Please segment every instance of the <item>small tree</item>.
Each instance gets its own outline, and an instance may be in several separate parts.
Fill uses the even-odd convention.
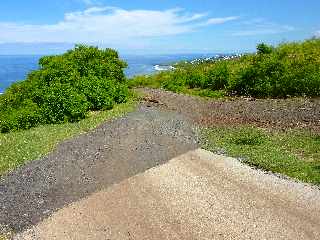
[[[257,45],[257,50],[258,54],[269,54],[273,52],[273,47],[268,45],[264,43],[261,43]]]

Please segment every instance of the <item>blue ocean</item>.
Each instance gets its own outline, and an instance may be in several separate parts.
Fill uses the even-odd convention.
[[[175,62],[182,61],[188,61],[199,58],[211,57],[215,54],[176,54],[174,55],[125,55],[120,57],[128,63],[128,67],[125,71],[126,77],[132,77],[136,75],[145,74],[151,74],[157,71],[165,70],[171,64]],[[14,82],[24,80],[29,72],[38,68],[38,61],[41,56],[37,55],[0,55],[0,93],[3,92],[9,86]]]

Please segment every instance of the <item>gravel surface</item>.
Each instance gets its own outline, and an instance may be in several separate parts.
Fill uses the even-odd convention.
[[[37,223],[50,215],[57,210],[92,193],[100,190],[137,174],[155,166],[164,163],[170,159],[198,147],[196,134],[192,126],[180,115],[157,110],[143,105],[136,112],[130,113],[125,117],[105,123],[93,131],[62,143],[57,148],[54,152],[43,158],[29,163],[6,176],[0,180],[0,227],[16,232],[21,231]]]
[[[43,158],[28,163],[19,169],[0,178],[0,231],[12,231],[20,239],[197,239],[257,239],[295,239],[319,239],[320,191],[309,186],[274,177],[242,165],[234,159],[216,156],[202,150],[192,151],[198,148],[197,129],[194,125],[229,125],[250,123],[265,127],[290,128],[306,128],[320,132],[320,99],[261,100],[249,99],[223,100],[205,100],[194,97],[180,95],[160,90],[138,89],[146,95],[145,100],[136,111],[118,119],[106,122],[95,130],[61,143],[54,152]]]
[[[210,239],[285,239],[311,239],[320,239],[320,191],[312,187],[278,178],[250,168],[234,159],[216,155],[201,149],[197,149],[175,158],[163,165],[158,166],[112,186],[77,202],[55,213],[49,218],[32,228],[17,236],[15,240],[96,240],[100,239],[125,240],[152,240],[175,239],[179,240]]]
[[[157,89],[142,88],[137,90],[148,95],[148,99],[155,99],[161,103],[162,109],[169,110],[180,113],[197,123],[203,125],[212,126],[221,125],[252,124],[263,127],[269,127],[282,129],[295,128],[299,128],[310,129],[320,133],[320,98],[308,99],[301,98],[285,99],[243,99],[239,98],[231,100],[208,100],[206,101],[202,98],[183,95]]]

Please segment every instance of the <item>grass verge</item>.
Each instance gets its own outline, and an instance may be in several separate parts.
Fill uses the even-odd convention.
[[[133,111],[136,105],[136,96],[133,99],[126,103],[117,105],[111,110],[108,111],[92,112],[87,118],[75,123],[68,123],[52,125],[44,125],[27,130],[8,133],[9,134],[0,134],[0,176],[9,171],[14,169],[28,161],[36,159],[47,154],[51,151],[62,141],[72,137],[89,131],[95,128],[102,123],[107,120],[121,116],[128,112]]]
[[[223,90],[215,90],[215,91],[208,89],[198,89],[200,88],[195,89],[191,89],[185,88],[186,89],[182,89],[181,93],[193,96],[197,96],[205,98],[216,99],[226,98],[226,92]]]
[[[316,185],[320,185],[320,135],[309,131],[301,130],[289,130],[284,132],[279,131],[262,129],[254,127],[244,126],[238,127],[218,127],[202,129],[202,147],[208,150],[218,153],[223,153],[233,157],[241,158],[242,161],[252,166],[276,173],[279,173],[301,181],[311,183]]]
[[[162,72],[160,73],[151,75],[147,75],[137,76],[132,79],[131,78],[128,82],[130,88],[135,88],[144,87],[156,89],[160,89],[162,88],[168,91],[185,94],[188,95],[197,96],[205,98],[211,98],[215,99],[226,98],[227,94],[225,90],[216,90],[197,88],[189,88],[186,86],[180,86],[170,85],[170,87],[164,87],[163,85],[164,83],[167,79],[169,75],[167,77],[167,72]]]

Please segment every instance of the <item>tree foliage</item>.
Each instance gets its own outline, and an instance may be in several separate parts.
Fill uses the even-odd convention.
[[[260,54],[268,54],[272,53],[273,49],[273,47],[268,45],[264,43],[260,43],[262,44],[258,44],[257,47],[257,53]]]
[[[32,72],[28,75],[26,80],[16,83],[9,87],[4,94],[0,96],[0,128],[1,132],[7,132],[12,130],[25,129],[42,124],[46,124],[77,121],[86,117],[87,112],[90,110],[111,109],[115,104],[125,102],[128,96],[128,91],[123,70],[126,66],[126,63],[120,60],[117,52],[111,49],[100,50],[96,47],[81,45],[76,45],[76,47],[62,55],[50,56],[42,57],[39,61],[40,69]]]

